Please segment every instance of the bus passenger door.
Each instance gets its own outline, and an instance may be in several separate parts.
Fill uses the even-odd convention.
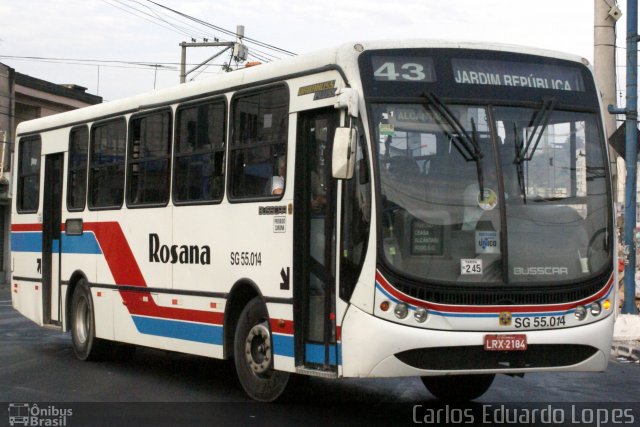
[[[333,107],[298,113],[297,132],[294,208],[294,298],[296,306],[294,320],[296,333],[295,350],[296,366],[311,370],[336,372],[339,358],[336,340],[335,303],[336,273],[335,259],[337,242],[336,235],[336,182],[332,179],[330,161],[332,140],[340,119],[339,111]]]
[[[40,268],[42,269],[43,303],[43,323],[60,325],[60,300],[61,296],[60,281],[61,227],[64,153],[56,153],[45,156],[45,169],[43,214],[42,255]]]

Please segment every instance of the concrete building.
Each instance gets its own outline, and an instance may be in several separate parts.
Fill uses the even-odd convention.
[[[60,85],[25,75],[4,64],[0,63],[0,284],[5,282],[9,279],[10,267],[10,230],[11,192],[11,170],[13,162],[13,157],[16,127],[20,122],[71,110],[103,102],[101,97],[86,93],[86,88],[75,85]]]

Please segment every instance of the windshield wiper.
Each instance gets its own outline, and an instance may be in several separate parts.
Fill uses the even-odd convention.
[[[476,163],[477,177],[480,196],[480,200],[484,200],[484,193],[482,160],[483,154],[480,148],[478,134],[476,124],[472,117],[471,122],[472,130],[470,135],[448,106],[444,103],[433,93],[423,93],[423,96],[428,102],[425,107],[431,109],[444,119],[451,128],[453,132],[449,132],[443,128],[444,132],[450,139],[456,149],[463,158],[467,161],[473,161]]]
[[[516,155],[516,160],[523,161],[529,161],[531,160],[544,133],[548,124],[551,115],[557,102],[556,98],[551,98],[544,100],[541,109],[536,112],[529,127],[533,128],[527,139],[526,144]],[[535,138],[535,142],[531,148],[531,146],[534,140]]]
[[[524,159],[523,160],[522,153],[522,149],[524,144],[522,140],[518,131],[517,125],[514,121],[513,129],[514,133],[515,158],[513,163],[516,165],[516,171],[517,173],[518,185],[525,205],[527,201],[526,198],[526,188],[522,163]]]
[[[516,166],[519,187],[523,198],[523,201],[526,205],[526,186],[522,163],[531,160],[544,133],[549,122],[550,116],[557,102],[556,98],[550,98],[543,101],[543,106],[535,113],[529,127],[534,128],[527,138],[526,145],[521,138],[516,123],[514,123],[514,136],[515,156],[514,163]]]

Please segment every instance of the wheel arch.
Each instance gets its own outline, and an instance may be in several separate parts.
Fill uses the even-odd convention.
[[[255,282],[249,279],[239,279],[232,287],[228,295],[225,307],[223,331],[223,358],[226,359],[232,358],[234,353],[234,342],[235,332],[240,314],[247,303],[257,296],[261,298],[266,309],[266,303],[263,296]]]

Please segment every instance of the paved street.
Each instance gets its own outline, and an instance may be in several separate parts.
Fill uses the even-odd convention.
[[[59,405],[85,403],[75,408],[76,414],[66,425],[84,425],[82,415],[98,410],[116,420],[126,414],[129,422],[142,413],[147,421],[153,420],[154,425],[181,417],[195,417],[196,421],[215,419],[224,421],[221,425],[236,424],[267,425],[275,418],[286,425],[349,424],[351,420],[388,421],[398,424],[411,424],[418,408],[418,419],[425,420],[420,414],[425,408],[438,408],[443,406],[433,398],[417,378],[395,379],[352,379],[336,381],[312,378],[297,390],[295,397],[291,402],[266,405],[254,404],[245,397],[230,363],[182,354],[140,348],[129,361],[80,362],[74,357],[69,335],[38,327],[11,308],[8,288],[4,285],[0,290],[0,402],[55,402]],[[499,375],[488,393],[467,408],[477,408],[483,404],[503,403],[512,408],[526,408],[529,403],[596,402],[640,402],[640,364],[613,357],[606,373],[554,373],[532,374],[520,379]],[[7,421],[0,403],[0,426]],[[183,405],[158,404],[153,402],[191,402]],[[93,405],[87,402],[119,402],[115,404]],[[635,403],[636,412],[640,423],[640,404]],[[163,408],[174,408],[170,415]]]

